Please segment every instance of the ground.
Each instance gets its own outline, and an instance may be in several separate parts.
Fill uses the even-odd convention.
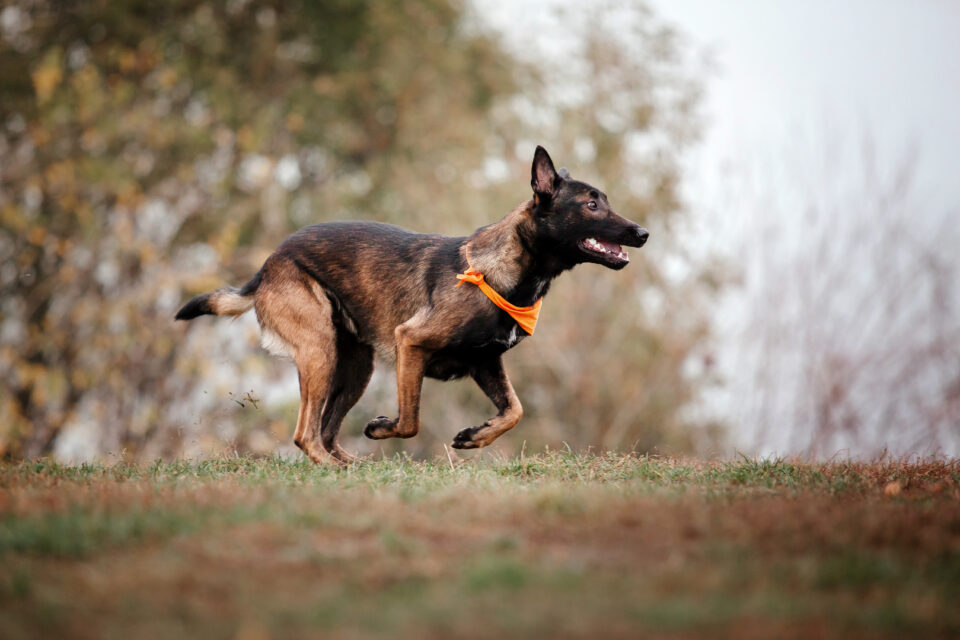
[[[957,637],[960,623],[960,461],[807,464],[780,460],[711,463],[624,455],[578,455],[567,452],[507,459],[486,456],[468,461],[413,462],[399,457],[338,469],[276,458],[224,458],[200,462],[67,466],[45,461],[0,464],[0,635],[4,638],[185,638],[566,637]]]

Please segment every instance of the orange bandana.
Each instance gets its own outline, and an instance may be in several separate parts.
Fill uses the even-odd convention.
[[[484,281],[484,276],[470,267],[465,273],[456,275],[459,281],[457,287],[467,282],[477,285],[484,294],[498,307],[508,313],[527,334],[533,336],[543,298],[537,300],[531,307],[519,307],[512,304],[507,301]]]

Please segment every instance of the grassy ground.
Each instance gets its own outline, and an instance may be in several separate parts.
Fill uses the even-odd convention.
[[[44,461],[0,465],[0,638],[233,638],[527,636],[566,637],[957,637],[960,628],[960,462],[803,464],[784,461],[708,463],[627,456],[588,456],[555,453],[512,460],[418,463],[395,458],[346,469],[321,468],[302,461],[232,458],[192,463],[70,467]]]

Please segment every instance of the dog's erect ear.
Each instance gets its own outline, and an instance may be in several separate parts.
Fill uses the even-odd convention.
[[[550,198],[555,194],[560,182],[562,179],[557,173],[550,157],[546,150],[541,146],[537,146],[533,160],[531,185],[535,194],[542,197]]]

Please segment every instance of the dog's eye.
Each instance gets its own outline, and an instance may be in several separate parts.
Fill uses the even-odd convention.
[[[597,203],[594,201],[590,201],[587,203],[587,207],[592,210],[596,210],[598,207]]]

